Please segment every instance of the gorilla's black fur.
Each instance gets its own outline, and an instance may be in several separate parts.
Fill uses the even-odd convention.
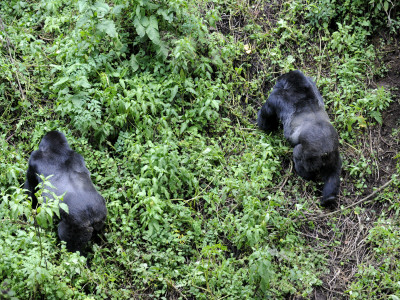
[[[284,135],[294,147],[293,156],[296,172],[302,177],[308,180],[316,180],[321,179],[325,182],[321,202],[322,207],[335,202],[339,189],[340,181],[341,161],[338,149],[338,134],[330,122],[327,114],[324,108],[324,102],[315,84],[310,77],[306,77],[301,71],[297,70],[285,74],[279,77],[275,86],[267,101],[262,107],[258,113],[257,123],[259,128],[268,132],[278,128],[279,120],[283,123]]]
[[[49,180],[55,188],[54,190],[48,187],[47,189],[59,196],[65,193],[64,200],[68,207],[69,213],[60,209],[61,220],[58,226],[58,233],[61,240],[66,241],[68,250],[73,252],[78,250],[82,251],[87,242],[91,239],[93,231],[99,231],[103,226],[106,218],[107,212],[105,201],[102,196],[98,193],[92,183],[89,172],[85,165],[83,157],[71,149],[63,133],[56,131],[51,131],[45,135],[39,145],[39,150],[33,151],[30,157],[25,186],[29,193],[32,199],[32,205],[35,209],[38,203],[35,194],[42,179],[37,175],[51,176]],[[45,193],[44,196],[51,198],[51,194]]]

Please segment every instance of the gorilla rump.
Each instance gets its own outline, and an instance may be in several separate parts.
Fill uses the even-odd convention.
[[[70,213],[67,213],[60,208],[60,215],[61,219],[58,228],[58,234],[61,240],[66,242],[68,250],[73,252],[78,250],[82,251],[87,242],[91,239],[93,231],[99,231],[103,226],[106,218],[107,212],[105,201],[102,196],[98,193],[93,185],[90,177],[90,173],[86,167],[83,157],[71,149],[63,133],[56,131],[51,131],[45,135],[39,145],[39,150],[33,151],[30,157],[25,186],[29,193],[32,199],[32,205],[35,209],[38,203],[35,194],[39,187],[41,180],[38,175],[51,176],[49,180],[55,189],[48,188],[48,190],[59,196],[65,193],[63,202],[67,204]],[[52,198],[47,192],[44,196]]]
[[[262,107],[258,113],[257,123],[259,128],[268,132],[278,128],[279,120],[283,123],[284,135],[294,147],[293,156],[296,172],[302,177],[308,180],[315,180],[322,179],[324,182],[323,193],[321,201],[321,206],[327,206],[335,202],[339,189],[340,181],[341,161],[338,149],[338,134],[330,122],[327,114],[324,108],[324,102],[315,84],[310,77],[306,77],[301,71],[297,70],[285,74],[279,77],[275,86],[267,101]]]

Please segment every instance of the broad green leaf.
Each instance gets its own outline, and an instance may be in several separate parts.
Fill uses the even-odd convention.
[[[97,13],[97,17],[100,18],[102,18],[109,12],[110,8],[108,4],[106,3],[104,3],[96,2],[94,6],[95,9]]]
[[[147,29],[146,27],[146,32],[150,40],[155,44],[159,44],[160,40],[159,39],[159,35],[158,30],[152,27],[148,27]]]
[[[87,7],[88,6],[87,1],[81,0],[83,1],[78,1],[77,7],[78,5],[78,11],[81,13],[85,12],[84,11]]]
[[[69,209],[67,204],[65,203],[59,203],[60,210],[61,209],[63,210],[67,213],[69,213]]]
[[[188,125],[188,121],[184,122],[186,123],[183,123],[180,129],[180,134],[182,134],[184,132]]]
[[[117,16],[121,14],[120,13],[122,12],[122,9],[126,6],[124,5],[120,4],[122,5],[117,5],[113,7],[112,12],[112,14]]]
[[[86,95],[82,95],[81,93],[79,94],[77,94],[70,98],[70,99],[74,105],[75,106],[79,107],[82,106],[85,100]]]
[[[176,85],[172,88],[171,89],[171,95],[169,99],[169,101],[172,101],[175,97],[178,91],[178,85]]]
[[[75,82],[75,84],[80,86],[84,88],[90,88],[91,86],[91,85],[88,81],[86,76],[81,76],[78,81]]]
[[[140,23],[143,25],[141,26],[148,27],[150,22],[149,23],[149,18],[147,16],[143,16],[140,21]]]
[[[164,9],[159,9],[158,8],[157,13],[160,15],[167,21],[170,23],[173,21],[173,17],[172,13],[168,14],[168,11]]]
[[[54,85],[54,87],[61,85],[69,80],[69,77],[62,77],[61,79],[57,81]]]
[[[386,1],[384,3],[384,10],[387,12],[389,8],[389,3],[390,2]]]
[[[119,79],[119,82],[122,88],[125,89],[125,83],[123,79]]]
[[[111,20],[105,19],[107,20],[104,20],[100,23],[97,26],[98,30],[102,32],[104,32],[111,37],[115,37],[118,35],[116,30],[114,22]]]
[[[130,61],[130,65],[133,72],[137,71],[138,67],[139,69],[139,65],[138,63],[135,55],[131,55]]]
[[[378,111],[371,111],[370,114],[381,126],[382,124],[382,117],[380,112]]]
[[[158,45],[157,54],[160,56],[164,59],[166,59],[168,55],[168,49],[164,46],[164,42],[163,44],[161,40]]]
[[[158,23],[157,18],[153,15],[151,16],[150,16],[149,20],[149,24],[148,26],[153,28],[157,30],[158,32]]]
[[[145,33],[145,28],[143,26],[140,22],[140,20],[136,17],[135,16],[134,22],[133,22],[137,33],[140,37],[144,37],[144,36],[146,32]]]
[[[137,5],[136,10],[136,17],[139,18],[141,17],[141,9],[140,5]]]

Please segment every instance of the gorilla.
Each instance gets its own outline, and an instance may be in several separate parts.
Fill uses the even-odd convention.
[[[314,181],[322,179],[324,183],[321,205],[325,207],[335,203],[339,188],[340,182],[341,160],[338,149],[338,136],[337,132],[331,124],[328,116],[324,108],[324,102],[315,84],[310,77],[306,77],[301,71],[297,70],[285,74],[279,77],[275,86],[267,101],[261,108],[258,113],[257,123],[259,128],[267,132],[277,129],[281,120],[285,138],[294,146],[293,157],[296,172],[305,179]]]
[[[60,208],[60,221],[58,225],[58,234],[61,240],[66,241],[67,249],[72,252],[82,251],[87,242],[91,239],[93,232],[101,230],[106,219],[107,211],[104,199],[96,190],[91,180],[89,171],[86,167],[83,157],[79,154],[71,149],[63,133],[56,131],[51,131],[44,136],[39,145],[39,150],[33,151],[30,157],[26,179],[25,186],[32,199],[32,207],[36,208],[38,203],[35,193],[39,188],[40,179],[39,175],[43,175],[46,177],[52,175],[49,180],[55,189],[47,187],[47,189],[59,196],[65,193],[63,202],[68,205],[68,213]],[[42,194],[51,200],[52,196],[48,193]]]

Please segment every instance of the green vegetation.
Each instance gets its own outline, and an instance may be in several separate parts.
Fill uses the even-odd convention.
[[[400,218],[400,205],[399,120],[384,125],[390,130],[381,146],[381,132],[387,108],[400,108],[398,91],[389,86],[379,87],[375,83],[390,70],[383,57],[395,50],[383,51],[399,39],[400,21],[399,6],[395,1],[377,0],[246,1],[228,0],[109,0],[43,0],[2,2],[0,9],[0,294],[4,299],[150,299],[311,299],[320,294],[336,299],[400,299]],[[298,68],[316,79],[332,121],[340,135],[343,166],[340,205],[332,212],[318,207],[319,184],[304,181],[293,173],[290,147],[281,133],[267,134],[258,131],[255,125],[256,114],[279,74]],[[103,234],[91,243],[87,258],[67,252],[56,233],[57,204],[46,204],[34,211],[22,187],[29,156],[46,132],[55,129],[64,132],[72,148],[84,156],[96,187],[106,199],[109,214]],[[371,192],[390,180],[389,184],[370,197]]]

